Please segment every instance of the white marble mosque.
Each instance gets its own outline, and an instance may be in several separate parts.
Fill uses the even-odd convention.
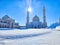
[[[19,27],[19,24],[15,22],[15,20],[11,18],[7,15],[6,15],[1,18],[0,19],[0,28],[47,28],[46,16],[45,11],[45,6],[43,6],[43,21],[42,23],[37,15],[36,15],[33,17],[32,22],[29,22],[29,12],[27,10],[27,20],[26,18],[27,21],[26,26],[22,26],[20,25]]]
[[[42,23],[37,15],[36,15],[33,17],[32,22],[29,22],[29,12],[27,10],[27,20],[26,27],[29,28],[47,28],[46,16],[45,11],[45,6],[43,6],[43,21]]]
[[[6,15],[1,18],[0,19],[0,28],[19,28],[19,24],[15,22],[15,20],[11,18],[7,15]]]

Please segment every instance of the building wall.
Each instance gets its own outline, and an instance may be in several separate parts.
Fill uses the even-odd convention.
[[[42,28],[43,26],[44,25],[40,22],[38,21],[34,21],[32,22],[28,25],[30,29],[31,28]]]
[[[6,16],[0,19],[0,28],[18,28],[19,26],[19,24],[15,22],[15,20],[10,18],[10,17],[7,18]],[[5,18],[6,18],[6,19],[5,20]]]

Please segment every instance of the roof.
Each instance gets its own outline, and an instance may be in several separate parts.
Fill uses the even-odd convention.
[[[36,14],[33,18],[33,21],[39,21],[39,18]]]
[[[11,20],[11,18],[7,15],[6,15],[2,17],[2,19],[7,20]]]

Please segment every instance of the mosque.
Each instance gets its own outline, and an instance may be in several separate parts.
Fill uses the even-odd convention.
[[[6,15],[1,18],[0,19],[0,28],[47,28],[46,16],[45,11],[45,6],[43,6],[43,21],[42,23],[37,15],[36,15],[33,17],[32,22],[29,22],[29,11],[27,11],[27,15],[26,22],[27,20],[26,25],[27,26],[19,26],[19,24],[15,22],[15,20],[11,18],[7,15]]]
[[[42,23],[37,15],[36,15],[33,17],[32,22],[29,22],[29,12],[27,10],[27,19],[26,28],[47,28],[46,16],[45,11],[45,6],[43,6],[43,21]]]
[[[11,18],[7,15],[6,15],[1,18],[0,19],[0,28],[19,28],[19,24],[15,22],[15,20]]]

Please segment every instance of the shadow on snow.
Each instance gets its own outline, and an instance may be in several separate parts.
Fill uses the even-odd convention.
[[[33,34],[22,35],[18,35],[8,36],[0,36],[0,38],[9,39],[17,39],[24,38],[33,37],[45,34],[50,33],[52,32],[45,32],[45,33]]]

